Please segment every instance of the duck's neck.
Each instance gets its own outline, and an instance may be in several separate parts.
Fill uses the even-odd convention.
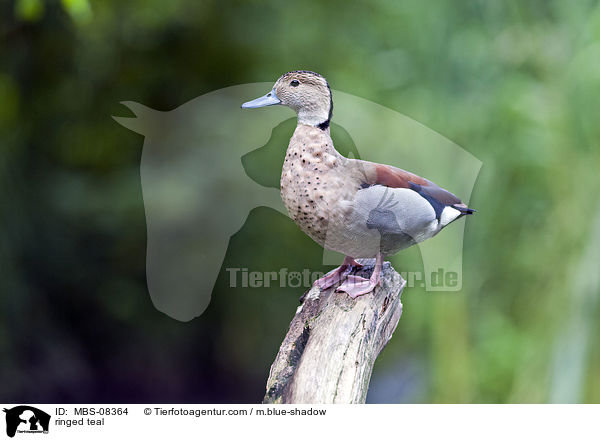
[[[329,129],[330,121],[330,115],[328,110],[304,109],[305,108],[298,110],[298,124],[306,125],[318,128],[324,130]]]
[[[333,110],[333,103],[331,91],[329,91],[329,96],[324,96],[310,104],[297,108],[298,124],[301,124],[316,127],[322,130],[328,130],[332,116]]]
[[[299,122],[290,141],[288,151],[294,150],[301,151],[310,151],[312,154],[318,152],[328,154],[336,157],[340,156],[333,146],[333,142],[330,135],[330,130],[329,126],[323,129],[309,124],[304,124]]]

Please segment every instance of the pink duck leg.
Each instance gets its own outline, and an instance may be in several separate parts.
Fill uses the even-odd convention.
[[[319,289],[324,290],[339,282],[355,268],[359,268],[363,266],[352,258],[353,257],[346,256],[341,266],[329,272],[321,278],[315,281],[313,285],[319,287]]]
[[[377,253],[374,270],[369,280],[359,276],[349,275],[344,283],[335,290],[339,292],[344,292],[354,299],[360,296],[371,292],[376,286],[380,284],[380,278],[383,262],[383,257],[381,253]]]

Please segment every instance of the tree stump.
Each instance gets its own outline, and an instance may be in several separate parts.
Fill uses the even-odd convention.
[[[392,267],[389,262],[384,262],[381,283],[372,293],[361,296],[354,300],[344,293],[335,293],[336,285],[322,292],[314,286],[304,295],[302,304],[298,308],[270,371],[263,403],[365,403],[374,362],[391,337],[399,321],[402,311],[401,294],[406,282]],[[358,276],[370,277],[375,259],[358,260],[365,266],[355,272]]]

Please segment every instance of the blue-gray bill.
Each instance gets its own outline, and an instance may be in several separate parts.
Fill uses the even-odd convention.
[[[266,95],[258,98],[251,101],[246,102],[242,104],[241,108],[256,108],[274,105],[280,104],[281,100],[277,96],[274,90],[272,90]]]

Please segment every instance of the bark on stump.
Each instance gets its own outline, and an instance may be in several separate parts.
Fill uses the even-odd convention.
[[[399,321],[402,311],[401,294],[406,282],[391,266],[389,262],[385,262],[382,273],[381,284],[375,291],[354,300],[344,293],[335,293],[336,286],[322,292],[314,287],[307,292],[292,321],[288,332],[271,367],[263,403],[365,403],[374,362],[381,351],[390,339]],[[364,277],[370,277],[375,259],[359,260],[364,266],[355,273]]]

